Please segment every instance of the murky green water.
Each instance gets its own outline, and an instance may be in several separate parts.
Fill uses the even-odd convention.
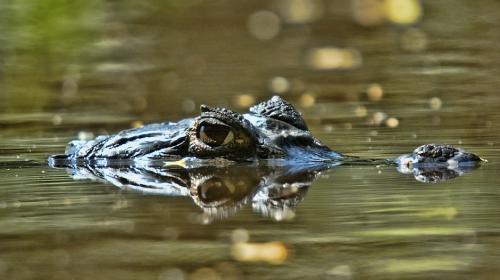
[[[364,28],[353,21],[348,1],[250,1],[244,2],[226,1],[52,1],[10,1],[0,4],[0,254],[0,274],[2,279],[429,279],[494,279],[500,272],[500,191],[498,182],[500,57],[498,50],[500,21],[498,1],[425,1],[422,20],[411,27],[386,24]],[[106,183],[74,180],[63,170],[49,168],[46,163],[48,155],[62,152],[66,143],[79,135],[113,133],[137,123],[170,120],[196,115],[199,104],[226,106],[243,111],[251,104],[265,99],[277,92],[299,107],[313,133],[330,147],[347,154],[380,158],[403,154],[424,143],[446,143],[461,146],[489,160],[487,164],[463,176],[436,184],[424,184],[389,167],[363,166],[341,166],[324,172],[313,182],[297,208],[273,215],[246,203],[213,220],[188,197],[154,196],[120,189]],[[347,50],[355,64],[340,64],[342,69],[318,70],[308,55],[319,48]],[[256,259],[240,255],[255,249],[265,253]],[[298,12],[283,10],[280,5],[299,5]],[[233,241],[243,238],[249,247],[239,247]],[[258,24],[259,16],[266,24],[263,32]]]

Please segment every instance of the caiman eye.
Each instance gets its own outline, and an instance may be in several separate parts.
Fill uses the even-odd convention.
[[[198,135],[199,139],[206,144],[212,146],[219,146],[234,143],[234,134],[232,130],[229,126],[221,124],[216,124],[202,123],[199,128]]]

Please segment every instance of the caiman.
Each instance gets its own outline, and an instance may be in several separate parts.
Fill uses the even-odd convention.
[[[139,128],[125,130],[115,135],[98,137],[89,141],[76,140],[69,143],[65,154],[49,157],[49,166],[66,168],[73,178],[108,182],[122,189],[137,191],[146,194],[190,197],[205,212],[206,222],[230,216],[243,206],[250,203],[255,211],[277,220],[283,219],[305,196],[309,187],[321,171],[342,164],[361,164],[394,165],[400,173],[413,174],[418,181],[429,183],[452,179],[475,167],[483,160],[479,156],[448,145],[428,144],[420,146],[411,153],[391,159],[365,159],[344,155],[330,149],[311,134],[299,112],[290,104],[276,96],[251,108],[248,114],[239,114],[228,109],[201,106],[201,115],[195,118],[185,119],[175,123],[169,122],[149,125]]]
[[[216,162],[263,162],[279,165],[304,166],[315,165],[335,166],[341,164],[395,164],[399,171],[405,173],[430,169],[443,169],[458,170],[478,165],[483,160],[478,156],[450,145],[426,144],[416,148],[413,152],[391,159],[364,159],[345,155],[329,148],[311,134],[300,113],[290,104],[277,95],[268,100],[250,108],[248,113],[240,114],[225,108],[215,108],[204,105],[201,106],[201,115],[176,122],[167,122],[147,125],[140,128],[128,129],[111,136],[99,136],[89,141],[77,140],[69,143],[64,155],[51,156],[49,161],[52,166],[82,166],[137,165],[149,165],[156,162],[174,162],[182,160],[184,164],[199,166]]]

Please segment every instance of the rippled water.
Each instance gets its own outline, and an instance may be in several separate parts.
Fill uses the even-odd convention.
[[[233,1],[93,1],[57,1],[0,3],[3,16],[0,20],[0,277],[7,279],[349,279],[471,279],[494,279],[500,272],[500,194],[498,179],[500,72],[498,48],[500,22],[498,1],[424,1],[422,20],[408,28],[389,23],[365,28],[354,22],[348,1],[249,1],[237,4]],[[145,122],[173,120],[195,115],[200,104],[226,106],[241,110],[278,92],[301,110],[313,134],[334,149],[344,153],[366,157],[385,158],[407,152],[424,143],[445,143],[461,146],[486,158],[490,162],[463,176],[436,184],[424,184],[389,167],[363,166],[341,166],[322,172],[311,184],[297,208],[279,214],[258,210],[249,202],[216,219],[207,219],[207,214],[189,197],[157,196],[122,190],[107,183],[72,179],[65,170],[48,168],[46,161],[48,155],[62,152],[67,142],[80,136],[115,132]],[[331,54],[348,54],[348,63],[328,60]],[[322,65],[316,65],[310,53],[323,49]],[[301,7],[298,11],[282,9],[280,5]],[[409,47],[404,43],[409,37],[418,39]],[[259,21],[274,28],[262,30]],[[330,70],[318,69],[326,66],[342,65]]]

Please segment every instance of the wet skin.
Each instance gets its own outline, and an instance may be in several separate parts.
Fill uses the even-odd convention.
[[[183,159],[185,164],[197,165],[212,164],[228,161],[235,162],[265,162],[279,165],[302,166],[314,165],[333,166],[341,164],[396,164],[400,172],[411,173],[421,168],[469,169],[482,161],[481,157],[450,145],[430,144],[422,145],[409,154],[402,155],[394,159],[373,160],[348,156],[332,150],[323,144],[310,133],[299,112],[290,104],[276,96],[253,107],[245,114],[239,114],[225,108],[213,108],[201,105],[201,115],[195,118],[185,119],[175,123],[169,122],[148,125],[140,128],[125,130],[115,135],[98,137],[89,141],[73,141],[69,143],[65,154],[53,156],[48,160],[52,166],[108,166],[116,163],[134,165],[153,165],[158,161],[177,161]]]

